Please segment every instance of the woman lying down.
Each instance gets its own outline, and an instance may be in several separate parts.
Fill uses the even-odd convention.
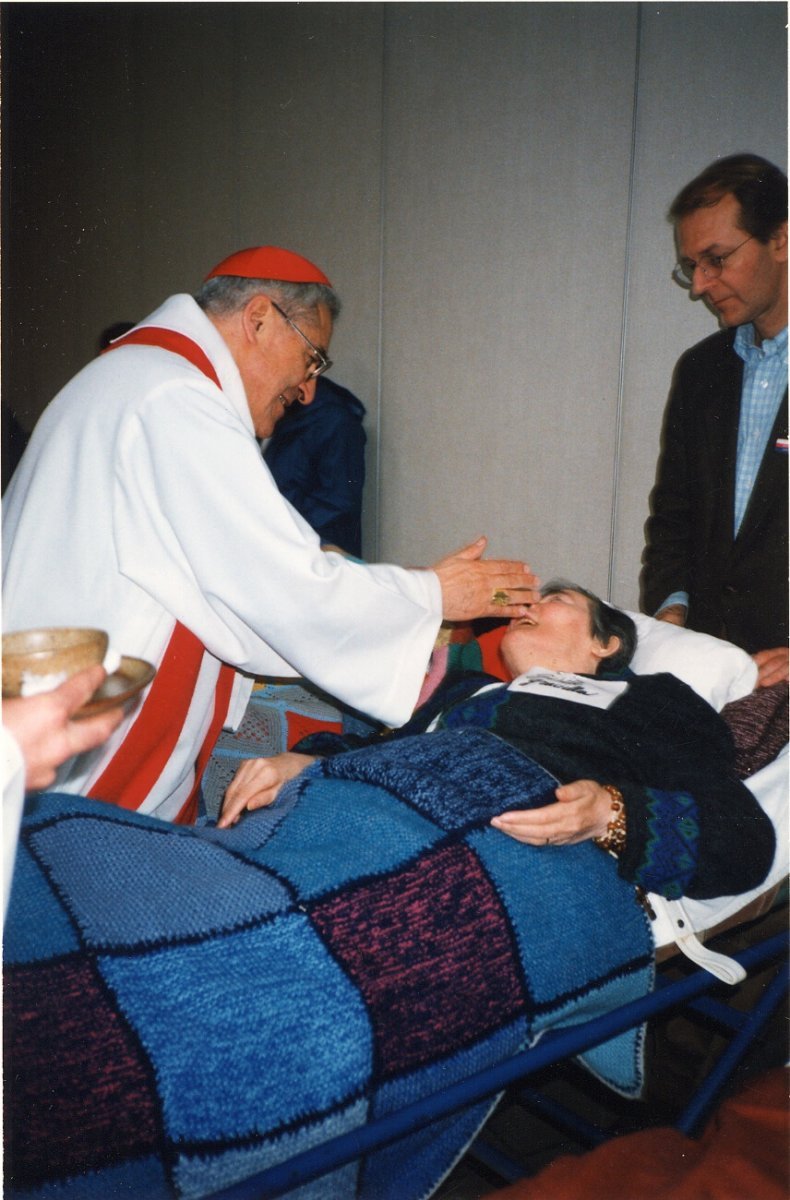
[[[549,848],[590,840],[617,857],[619,875],[640,888],[674,899],[684,895],[700,899],[746,892],[764,880],[774,857],[773,825],[733,770],[734,751],[729,731],[717,713],[687,685],[668,673],[637,676],[628,667],[636,647],[636,630],[631,618],[575,584],[557,580],[542,588],[542,597],[526,617],[512,621],[501,642],[501,654],[514,679],[508,684],[475,671],[452,672],[405,726],[383,738],[323,733],[304,738],[292,752],[244,762],[227,791],[219,821],[220,828],[235,825],[243,812],[272,804],[285,783],[318,759],[364,746],[440,730],[487,729],[553,774],[562,784],[555,790],[556,804],[504,812],[491,818],[491,825],[525,844]]]
[[[7,1117],[6,1194],[14,1200],[124,1196],[197,1200],[500,1062],[545,1034],[627,1004],[653,988],[655,941],[633,885],[671,897],[733,894],[757,886],[770,868],[775,837],[771,823],[733,772],[730,734],[713,709],[671,675],[635,676],[627,670],[635,639],[631,620],[573,585],[557,584],[506,632],[502,652],[516,677],[510,685],[468,672],[449,680],[401,731],[368,744],[319,735],[293,753],[245,764],[227,794],[220,828],[176,826],[99,801],[47,793],[31,797],[24,815],[4,940],[6,1069],[15,1086]],[[327,1200],[423,1200],[461,1155],[495,1101],[487,1100],[337,1170],[310,1192]],[[641,1094],[643,1034],[630,1030],[580,1055],[585,1066],[625,1096]]]

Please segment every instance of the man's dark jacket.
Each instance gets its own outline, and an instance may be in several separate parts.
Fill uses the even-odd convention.
[[[322,375],[317,382],[314,401],[309,405],[293,404],[278,423],[264,453],[264,458],[281,492],[320,536],[322,543],[332,544],[357,557],[362,556],[361,531],[362,502],[365,474],[365,454],[366,436],[363,426],[365,407],[349,390]]]
[[[728,639],[751,653],[788,644],[788,408],[786,391],[766,446],[764,456],[737,538],[733,536],[736,452],[744,362],[733,349],[733,329],[709,337],[686,352],[678,362],[666,414],[661,454],[648,523],[642,582],[642,609],[652,615],[675,590],[689,592],[688,627]]]

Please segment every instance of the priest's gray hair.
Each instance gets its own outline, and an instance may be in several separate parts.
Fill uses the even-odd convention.
[[[341,308],[341,302],[335,291],[327,285],[319,283],[299,283],[232,276],[215,276],[206,280],[194,297],[198,305],[209,314],[219,317],[226,317],[241,310],[254,295],[263,293],[271,297],[292,319],[312,313],[321,304],[326,306],[333,321],[338,318]]]

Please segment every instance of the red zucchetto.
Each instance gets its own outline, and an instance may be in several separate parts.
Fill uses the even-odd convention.
[[[319,268],[305,258],[289,250],[272,246],[262,246],[247,249],[234,253],[214,267],[206,277],[206,280],[216,276],[232,276],[297,283],[317,283],[332,287],[330,281]]]

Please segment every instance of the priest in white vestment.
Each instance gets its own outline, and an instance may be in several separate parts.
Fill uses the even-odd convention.
[[[316,534],[280,494],[261,458],[257,438],[268,437],[288,404],[311,402],[317,376],[329,366],[327,351],[339,302],[324,272],[300,256],[271,246],[233,254],[213,270],[197,296],[175,295],[83,370],[55,397],[40,419],[3,502],[4,626],[8,629],[78,624],[106,629],[115,652],[154,663],[158,675],[103,748],[70,759],[53,785],[173,820],[194,820],[200,772],[221,728],[239,724],[255,675],[304,676],[339,700],[397,727],[413,710],[441,620],[524,615],[534,581],[526,563],[482,559],[484,538],[427,570],[357,562],[321,549]]]

